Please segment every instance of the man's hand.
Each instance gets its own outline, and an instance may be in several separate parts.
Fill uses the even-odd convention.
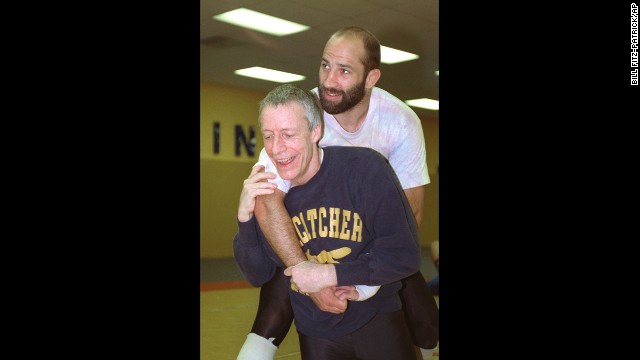
[[[312,259],[287,268],[284,272],[285,275],[292,277],[291,281],[297,286],[300,291],[308,293],[314,293],[328,287],[337,285],[337,276],[335,270],[335,266],[332,264],[320,264],[316,261]]]
[[[257,165],[253,167],[249,177],[244,180],[243,187],[240,197],[238,212],[238,221],[243,222],[249,221],[253,216],[255,205],[255,200],[256,196],[273,194],[278,185],[267,182],[267,179],[273,179],[277,176],[273,173],[264,171],[265,167],[262,165]]]
[[[337,297],[336,292],[337,287],[328,287],[320,291],[308,294],[314,303],[320,310],[328,312],[335,314],[340,314],[345,312],[347,308],[347,300]]]
[[[334,295],[340,299],[343,300],[358,300],[360,296],[358,291],[356,290],[355,286],[351,285],[353,286],[345,286],[335,287],[334,290]]]

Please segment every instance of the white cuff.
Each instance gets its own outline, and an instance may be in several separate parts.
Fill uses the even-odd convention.
[[[437,348],[429,349],[420,348],[420,350],[423,360],[429,360],[433,358],[433,354]]]
[[[273,360],[275,353],[278,348],[269,340],[263,337],[253,333],[249,333],[245,342],[238,355],[236,360]]]
[[[376,294],[380,288],[380,286],[355,285],[355,290],[359,292],[359,297],[356,301],[364,301],[370,298]]]

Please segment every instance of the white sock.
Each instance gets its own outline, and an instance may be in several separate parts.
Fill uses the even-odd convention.
[[[420,350],[423,360],[427,360],[432,359],[432,356],[436,348],[430,349],[428,349],[420,348]]]
[[[253,333],[249,333],[240,351],[236,360],[273,360],[276,350],[278,349],[272,342],[275,338],[268,339]]]

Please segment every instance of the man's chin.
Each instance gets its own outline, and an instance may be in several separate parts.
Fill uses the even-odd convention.
[[[289,168],[285,168],[277,167],[278,174],[280,175],[280,179],[281,178],[284,180],[290,181],[294,176]]]
[[[324,111],[330,114],[335,114],[339,112],[339,107],[338,109],[339,103],[340,102],[333,102],[327,101],[322,104],[323,108]]]

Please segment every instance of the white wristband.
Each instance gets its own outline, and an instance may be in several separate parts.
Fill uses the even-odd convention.
[[[355,285],[355,289],[359,294],[359,298],[355,301],[362,301],[366,300],[370,298],[376,294],[380,288],[380,286]]]

